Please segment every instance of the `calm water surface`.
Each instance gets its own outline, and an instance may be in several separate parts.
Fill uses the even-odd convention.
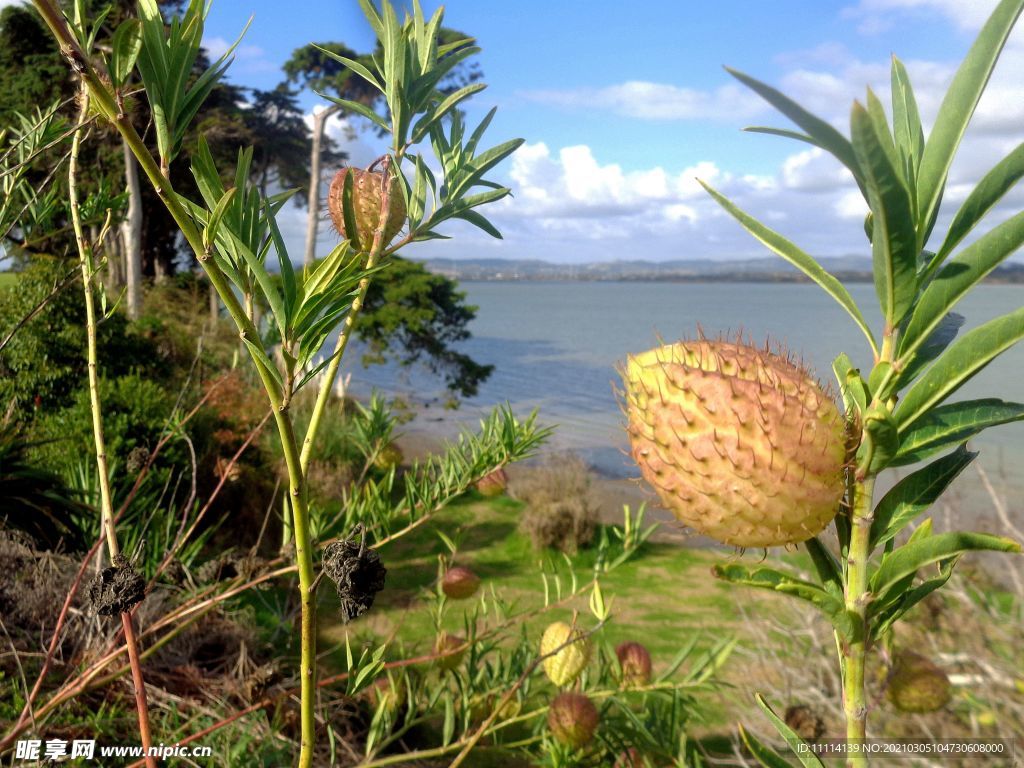
[[[462,282],[470,302],[480,307],[464,350],[478,361],[495,365],[494,374],[455,416],[433,405],[424,420],[441,419],[435,426],[454,430],[459,420],[472,424],[495,404],[507,401],[521,414],[539,407],[543,422],[559,425],[552,445],[577,451],[602,472],[617,476],[635,476],[636,470],[623,452],[626,447],[620,407],[614,391],[618,381],[617,369],[628,353],[644,351],[659,342],[694,336],[699,325],[709,335],[742,330],[756,341],[779,340],[812,367],[822,381],[832,381],[831,360],[843,350],[865,369],[871,360],[866,341],[842,309],[816,286],[795,284],[688,283]],[[992,429],[976,442],[986,467],[998,472],[1009,484],[1011,506],[1019,510],[1024,487],[1020,470],[1024,459],[1024,423]],[[1019,347],[997,359],[954,397],[996,397],[1024,401],[1024,347]],[[440,395],[436,380],[388,367],[353,370],[353,391],[365,394],[372,386],[422,403]],[[1022,306],[1024,289],[1017,286],[981,286],[956,308],[968,320],[963,331]],[[853,284],[849,291],[872,323],[877,304],[873,285]]]

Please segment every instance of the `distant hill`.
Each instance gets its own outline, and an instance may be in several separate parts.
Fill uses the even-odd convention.
[[[803,274],[782,259],[767,257],[763,258],[729,261],[696,260],[652,261],[638,260],[565,264],[526,259],[430,259],[424,262],[430,271],[467,281],[546,281],[551,280],[602,281],[750,282],[810,282]],[[845,282],[872,282],[871,259],[858,256],[845,256],[818,259],[825,269]],[[987,282],[1006,283],[1024,283],[1024,264],[1014,263],[999,267],[990,276]]]

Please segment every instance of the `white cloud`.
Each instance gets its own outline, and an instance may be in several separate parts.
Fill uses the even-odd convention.
[[[232,67],[236,72],[254,73],[278,70],[278,65],[268,59],[262,46],[243,44],[237,46],[232,53],[234,60]],[[220,36],[215,36],[204,39],[202,44],[211,58],[215,60],[222,56],[230,48],[232,43]]]
[[[531,101],[573,109],[600,110],[641,120],[664,121],[707,119],[731,119],[759,114],[764,108],[757,98],[738,85],[728,84],[709,91],[662,83],[643,81],[628,81],[599,88],[585,88],[562,90],[542,90],[521,92],[521,96]]]
[[[941,14],[959,27],[966,30],[978,30],[996,7],[997,0],[860,0],[857,4],[844,9],[843,16],[860,20],[860,30],[867,34],[876,34],[890,29],[908,17],[926,15]]]

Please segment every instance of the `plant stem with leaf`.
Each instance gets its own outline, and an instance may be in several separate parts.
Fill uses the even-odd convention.
[[[78,125],[73,137],[69,165],[69,201],[75,237],[82,273],[86,314],[87,340],[87,366],[93,430],[100,490],[101,523],[111,561],[120,554],[113,518],[113,510],[102,416],[102,407],[97,366],[96,317],[93,284],[95,273],[91,247],[84,236],[80,214],[77,179],[79,166],[79,152],[87,118],[89,99],[88,92],[83,88],[80,93],[81,104]],[[141,742],[147,756],[146,765],[155,768],[155,760],[148,755],[152,742],[149,723],[147,698],[131,613],[123,612],[121,616],[132,673]]]

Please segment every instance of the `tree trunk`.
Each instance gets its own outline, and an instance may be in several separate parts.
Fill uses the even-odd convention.
[[[137,162],[128,144],[123,144],[125,163],[125,177],[129,200],[127,217],[121,225],[121,232],[125,258],[126,304],[128,317],[133,320],[138,319],[141,312],[142,290],[142,201]]]
[[[312,139],[308,204],[307,232],[304,259],[304,266],[310,266],[315,259],[316,244],[320,214],[321,156],[322,141],[327,120],[341,109],[337,105],[333,105],[314,115]]]

